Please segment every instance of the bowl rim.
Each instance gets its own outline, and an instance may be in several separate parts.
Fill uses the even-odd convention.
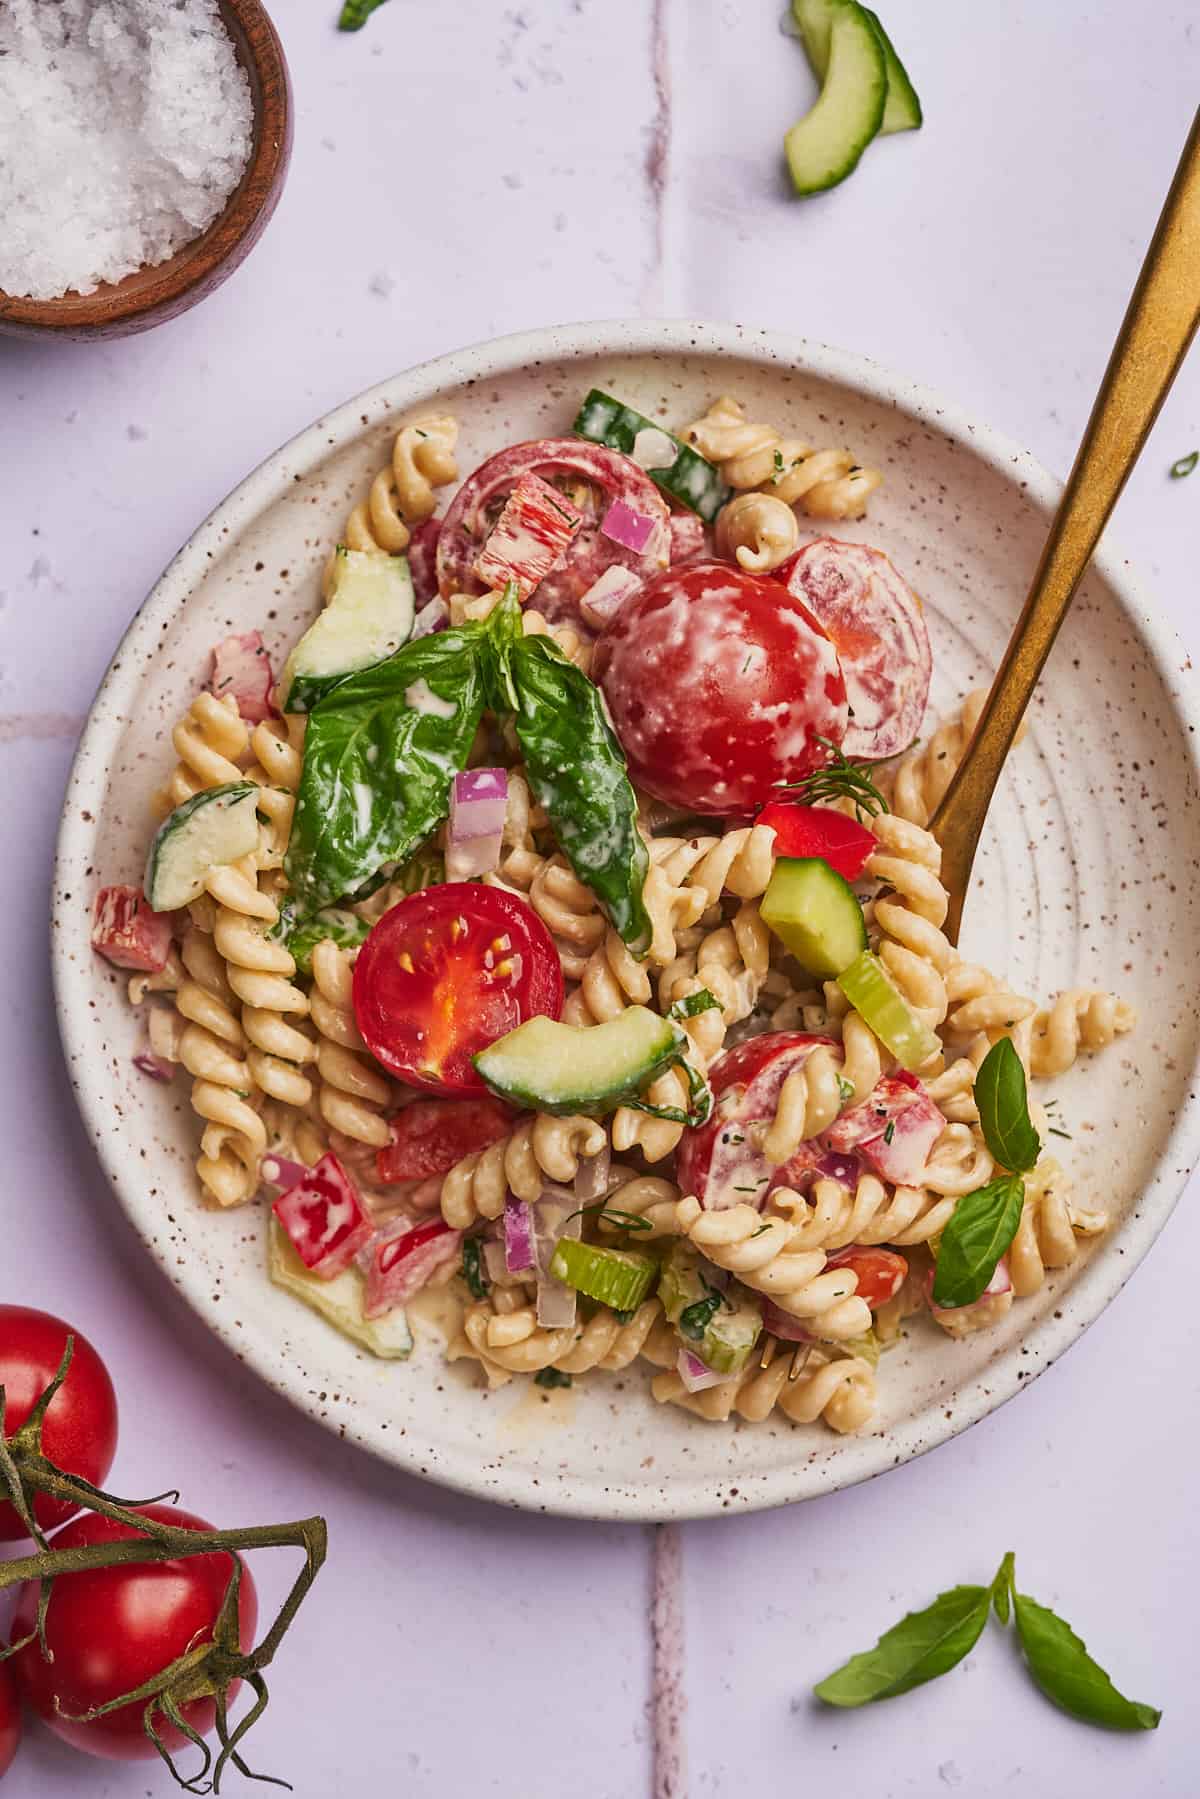
[[[258,93],[253,96],[253,137],[250,157],[234,190],[207,229],[159,264],[136,269],[116,283],[103,283],[86,296],[74,290],[47,301],[11,295],[0,287],[0,333],[35,335],[117,333],[138,321],[153,322],[158,315],[174,316],[236,269],[270,219],[278,202],[290,157],[293,132],[293,108],[289,69],[278,31],[262,0],[217,0],[236,17],[257,75]],[[236,234],[226,243],[224,227],[237,220]]]
[[[370,387],[306,427],[263,461],[218,505],[173,559],[125,630],[87,715],[68,779],[56,849],[51,906],[52,977],[57,1020],[75,1099],[119,1203],[160,1266],[209,1327],[274,1390],[337,1433],[340,1421],[306,1404],[304,1385],[271,1358],[272,1343],[250,1326],[235,1333],[207,1302],[208,1286],[186,1259],[181,1266],[154,1228],[162,1219],[139,1189],[136,1154],[108,1132],[109,1102],[73,1077],[74,1057],[88,1066],[90,961],[73,953],[79,929],[64,903],[91,859],[103,791],[89,778],[89,766],[104,767],[121,728],[121,691],[136,684],[134,643],[156,637],[205,573],[210,553],[367,427],[432,399],[449,385],[500,376],[547,361],[669,353],[743,359],[844,385],[904,412],[970,451],[1024,490],[1042,510],[1052,510],[1062,486],[1026,450],[924,385],[892,373],[867,357],[768,329],[721,323],[644,319],[539,327],[451,350]],[[954,1392],[951,1406],[941,1397],[890,1431],[843,1440],[847,1450],[826,1473],[801,1451],[786,1467],[760,1475],[740,1496],[738,1512],[767,1508],[849,1487],[914,1459],[964,1431],[1028,1386],[1083,1334],[1119,1292],[1157,1239],[1200,1157],[1200,1094],[1194,1083],[1169,1132],[1118,1255],[1092,1257],[1074,1281],[1071,1310],[1046,1318],[1023,1342],[1038,1344],[1038,1365],[1031,1372],[1016,1347]],[[728,1515],[724,1479],[696,1473],[655,1491],[589,1480],[566,1489],[537,1482],[536,1473],[467,1456],[424,1465],[420,1449],[362,1416],[352,1435],[383,1460],[444,1487],[523,1509],[584,1518],[644,1522]],[[1188,656],[1172,627],[1156,614],[1128,564],[1106,535],[1092,561],[1141,631],[1156,672],[1173,695],[1185,726],[1192,779],[1200,784],[1200,695],[1178,678]]]

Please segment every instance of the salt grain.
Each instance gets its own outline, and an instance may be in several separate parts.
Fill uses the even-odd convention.
[[[51,300],[73,289],[85,295],[142,267],[159,264],[202,233],[220,214],[246,168],[252,147],[253,111],[248,79],[238,63],[215,0],[0,0],[0,288],[10,295]]]

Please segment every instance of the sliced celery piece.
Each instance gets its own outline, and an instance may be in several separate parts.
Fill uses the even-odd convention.
[[[699,1254],[689,1246],[676,1242],[664,1264],[658,1291],[666,1317],[675,1327],[682,1343],[714,1371],[731,1375],[744,1367],[762,1331],[761,1304],[751,1295],[736,1287],[732,1293],[724,1293],[706,1278]]]
[[[911,1009],[876,956],[865,949],[838,977],[837,983],[850,1003],[880,1040],[906,1069],[914,1072],[937,1054],[941,1047],[937,1036]]]
[[[564,1238],[559,1241],[550,1264],[550,1274],[586,1296],[617,1311],[633,1311],[643,1302],[653,1283],[659,1264],[651,1257]]]

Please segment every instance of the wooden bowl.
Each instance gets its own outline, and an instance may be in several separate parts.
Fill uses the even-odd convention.
[[[261,0],[219,0],[219,8],[238,59],[249,77],[254,115],[254,133],[250,160],[240,182],[222,212],[202,234],[159,265],[136,270],[116,284],[102,284],[87,296],[72,292],[52,301],[14,298],[0,290],[0,333],[31,338],[97,339],[135,334],[182,313],[213,291],[235,271],[256,244],[272,215],[282,190],[292,146],[292,100],[288,70],[280,40]]]

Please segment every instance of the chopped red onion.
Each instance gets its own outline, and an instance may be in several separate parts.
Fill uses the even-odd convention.
[[[158,1082],[170,1082],[173,1078],[174,1069],[170,1062],[148,1050],[137,1053],[133,1058],[133,1064],[141,1073]]]
[[[811,1343],[817,1340],[801,1320],[788,1313],[769,1299],[764,1298],[762,1310],[764,1331],[784,1340],[799,1343]]]
[[[449,622],[449,612],[446,603],[438,597],[430,600],[416,613],[409,641],[443,630]]]
[[[689,1393],[697,1393],[717,1385],[731,1377],[709,1368],[693,1351],[681,1347],[677,1359],[676,1368],[680,1379]]]
[[[632,445],[630,453],[631,459],[644,470],[663,470],[671,467],[679,453],[678,444],[666,431],[654,426],[646,426],[639,430]]]
[[[601,533],[614,542],[638,554],[643,552],[657,528],[656,521],[651,517],[638,513],[619,499],[614,499],[603,517],[599,528]]]
[[[534,1235],[537,1272],[537,1317],[539,1325],[548,1328],[566,1328],[576,1323],[577,1291],[549,1274],[549,1267],[558,1243],[563,1237],[578,1240],[582,1233],[582,1219],[573,1189],[546,1182],[533,1209]]]
[[[499,862],[508,795],[508,771],[503,768],[480,768],[458,773],[452,782],[446,854],[446,875],[450,881],[466,880],[495,870]]]
[[[508,1273],[517,1274],[533,1269],[536,1264],[531,1204],[518,1199],[510,1192],[506,1197],[504,1213],[504,1245],[505,1265]]]
[[[586,1205],[603,1199],[607,1194],[610,1176],[611,1160],[611,1149],[607,1140],[602,1149],[594,1156],[580,1160],[574,1182],[574,1198],[579,1205]]]
[[[620,609],[639,589],[642,583],[639,576],[632,570],[614,562],[592,584],[580,598],[579,609],[584,619],[596,630],[603,630]]]

